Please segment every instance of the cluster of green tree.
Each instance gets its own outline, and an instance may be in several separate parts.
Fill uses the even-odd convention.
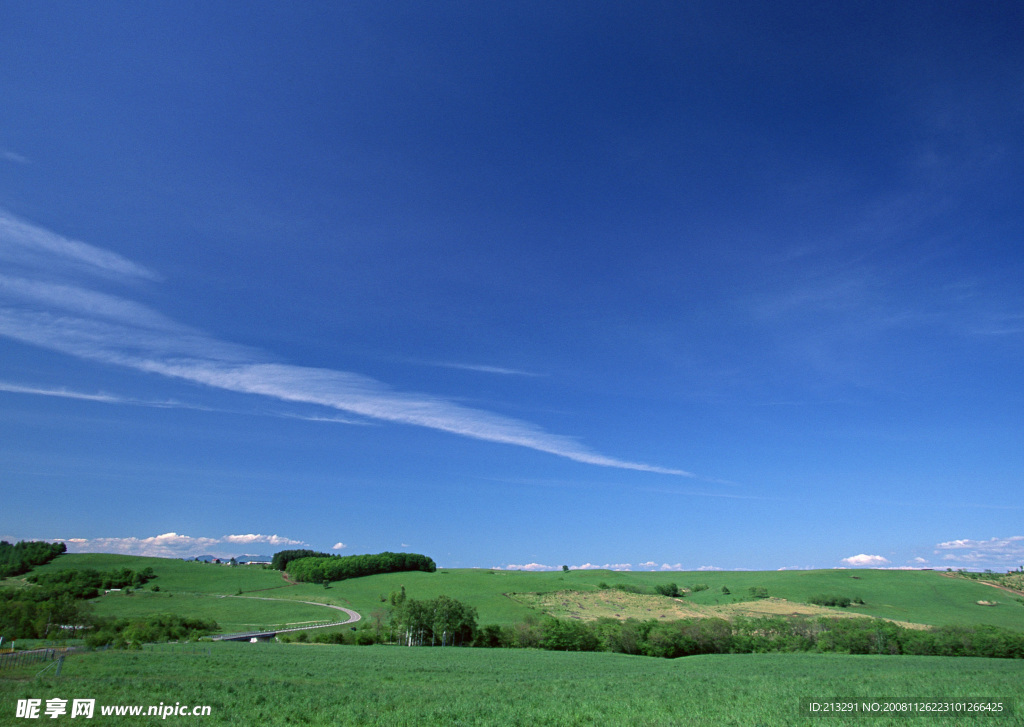
[[[192,619],[172,614],[155,614],[144,618],[132,619],[105,619],[96,621],[85,638],[87,645],[94,648],[99,646],[110,645],[120,648],[129,647],[138,648],[141,644],[167,641],[196,640],[219,629],[218,624],[212,620]]]
[[[685,596],[685,590],[681,588],[675,583],[658,584],[653,587],[653,593],[670,597],[681,597]],[[603,590],[612,589],[639,594],[646,594],[651,592],[639,586],[624,584],[618,584],[611,586],[602,581],[598,584],[598,588]],[[767,589],[760,587],[754,587],[748,590],[752,598],[767,598]],[[694,593],[710,589],[707,583],[696,583],[689,586],[689,591]],[[722,586],[722,593],[729,596],[730,592],[727,587]]]
[[[93,622],[91,605],[66,593],[55,594],[49,591],[46,597],[40,598],[41,589],[32,588],[0,589],[0,634],[7,639],[28,638],[59,638],[76,636],[81,629],[89,627]]]
[[[413,553],[402,553],[385,552],[377,554],[347,556],[305,557],[288,561],[288,573],[296,581],[319,583],[324,583],[377,574],[410,571],[435,572],[436,568],[434,561],[426,556]]]
[[[863,599],[859,597],[849,598],[851,597],[836,595],[822,594],[809,597],[808,602],[815,605],[846,608],[852,604],[863,605],[864,603]]]
[[[360,628],[349,631],[318,633],[312,636],[313,641],[321,643],[368,645],[377,643],[410,646],[467,646],[480,645],[477,623],[477,613],[475,609],[453,598],[444,595],[428,600],[407,599],[404,586],[400,592],[392,592],[389,597],[381,599],[393,607],[389,610],[382,609],[371,614],[371,620],[364,621]],[[307,641],[311,638],[302,631],[295,636],[287,635],[280,638],[284,641]]]
[[[286,571],[291,561],[306,558],[331,558],[331,554],[305,549],[291,549],[277,552],[272,556],[271,567],[276,570]]]
[[[896,654],[1024,658],[1024,634],[990,626],[950,626],[927,630],[905,628],[893,623],[876,619],[763,617],[730,622],[720,619],[701,619],[673,621],[600,619],[588,622],[547,618],[530,620],[510,627],[486,626],[478,630],[473,645],[487,647],[535,648],[575,651],[604,651],[672,658],[700,654],[816,651],[858,654]]]
[[[475,609],[455,599],[443,595],[431,600],[399,599],[388,620],[387,639],[389,643],[399,643],[409,646],[437,645],[442,646],[472,645],[477,629],[477,614]]]
[[[683,595],[677,584],[673,583],[667,584],[657,584],[654,588],[657,593],[668,597],[679,597]]]
[[[37,584],[33,587],[0,589],[0,633],[7,638],[56,638],[64,636],[73,637],[82,629],[93,626],[92,610],[86,599],[98,597],[100,589],[138,587],[155,577],[151,567],[138,572],[125,568],[108,572],[101,572],[94,569],[75,570],[71,569],[29,576],[28,580]]]
[[[50,573],[29,575],[28,580],[39,585],[40,589],[29,589],[35,593],[34,598],[40,600],[62,594],[67,594],[80,599],[88,599],[97,597],[101,589],[139,588],[157,576],[151,566],[137,572],[127,568],[104,572],[93,569],[67,569]]]
[[[66,546],[63,542],[54,543],[35,541],[20,541],[13,545],[7,541],[0,541],[0,578],[12,577],[29,572],[33,567],[47,563],[66,551]]]

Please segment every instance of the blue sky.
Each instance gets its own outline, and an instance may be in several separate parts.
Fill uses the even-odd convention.
[[[0,532],[7,539],[67,538],[72,549],[171,555],[266,553],[301,545],[345,554],[410,549],[451,567],[805,568],[850,566],[1008,568],[1024,563],[1024,376],[1024,140],[1024,11],[1018,3],[854,4],[760,3],[250,3],[12,3],[5,4],[0,40]]]

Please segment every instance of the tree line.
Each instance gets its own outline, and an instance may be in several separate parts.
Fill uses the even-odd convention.
[[[219,629],[216,621],[163,613],[129,619],[97,619],[85,638],[86,645],[94,648],[108,644],[118,648],[139,648],[142,644],[169,641],[189,640],[194,641]]]
[[[26,579],[42,587],[38,593],[46,593],[58,595],[62,593],[69,593],[73,598],[88,599],[97,597],[101,589],[106,590],[128,588],[139,588],[156,577],[151,566],[137,572],[129,568],[124,568],[102,572],[95,569],[66,569],[50,573],[34,574]]]
[[[830,652],[856,654],[892,654],[1024,658],[1024,634],[992,626],[947,626],[930,629],[910,629],[891,622],[871,618],[803,617],[762,617],[758,618],[738,618],[731,622],[715,618],[669,621],[602,618],[589,622],[550,618],[531,620],[509,627],[488,626],[481,629],[477,642],[481,646],[532,648],[577,651],[604,651],[672,658],[701,654],[780,652]]]
[[[53,543],[38,541],[20,541],[15,544],[5,541],[0,541],[0,578],[14,577],[29,572],[33,567],[47,563],[66,551],[66,545],[61,542]]]
[[[376,574],[411,571],[436,572],[436,565],[432,559],[424,555],[412,553],[402,553],[384,552],[377,554],[357,555],[349,556],[325,555],[301,556],[297,558],[284,557],[276,561],[286,563],[288,573],[295,581],[317,583],[326,583]]]
[[[156,577],[152,569],[148,567],[138,572],[126,568],[103,572],[92,569],[67,569],[55,572],[30,575],[27,580],[37,585],[27,588],[0,588],[0,634],[9,639],[24,638],[52,638],[73,637],[83,630],[94,628],[98,622],[93,616],[91,605],[86,601],[98,596],[103,589],[139,587]]]
[[[591,621],[532,616],[517,624],[478,626],[476,610],[447,596],[422,601],[406,597],[404,589],[384,600],[391,603],[391,610],[380,609],[358,631],[317,634],[313,639],[318,642],[356,644],[397,644],[409,646],[469,646],[485,648],[529,648],[566,651],[598,651],[671,658],[702,654],[789,652],[1024,658],[1024,634],[993,626],[948,626],[926,629],[913,629],[880,619],[828,617],[740,617],[730,622],[719,618],[689,619],[670,621],[602,618]]]

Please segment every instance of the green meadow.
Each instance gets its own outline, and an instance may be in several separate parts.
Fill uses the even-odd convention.
[[[209,704],[212,713],[208,717],[133,718],[130,724],[369,725],[738,725],[1017,725],[1021,713],[1020,686],[1024,679],[1024,663],[1012,660],[852,656],[824,654],[759,654],[691,657],[669,660],[611,654],[508,650],[217,643],[148,647],[142,651],[113,650],[68,656],[59,679],[49,671],[36,678],[37,666],[0,679],[0,724],[25,724],[14,717],[17,699],[93,697],[99,705]],[[1000,700],[1003,713],[813,717],[800,711],[801,701],[869,700],[944,701]],[[124,717],[97,718],[98,722],[128,723]]]
[[[93,601],[94,614],[101,617],[126,618],[130,619],[162,613],[176,613],[194,618],[216,621],[223,633],[289,628],[345,620],[348,615],[333,609],[286,601],[267,600],[227,595],[140,591],[128,595],[113,592]]]
[[[1024,661],[1008,659],[794,653],[706,655],[667,659],[609,653],[578,653],[519,649],[417,648],[307,644],[199,642],[72,654],[64,661],[60,678],[42,664],[0,671],[0,724],[26,724],[14,714],[19,699],[94,698],[98,705],[210,705],[209,717],[94,717],[99,721],[126,724],[391,725],[855,725],[1024,725],[1020,686],[1024,681]],[[1024,605],[1018,597],[975,581],[930,571],[620,572],[605,571],[533,572],[462,569],[384,574],[321,585],[288,583],[279,572],[256,566],[230,566],[165,559],[93,554],[65,554],[36,572],[76,568],[154,570],[157,577],[133,593],[111,592],[91,601],[96,615],[130,618],[164,612],[218,621],[222,632],[275,628],[338,619],[337,612],[293,601],[304,600],[347,606],[361,613],[367,626],[386,613],[388,596],[404,587],[409,598],[425,599],[448,595],[478,609],[478,623],[510,625],[542,614],[552,601],[583,605],[573,618],[590,618],[586,609],[602,591],[630,596],[643,608],[657,585],[676,584],[687,591],[679,603],[709,610],[749,604],[803,604],[823,593],[863,600],[864,604],[835,610],[922,624],[994,625],[1024,631]],[[914,702],[1000,701],[1004,712],[814,716],[799,709],[803,701],[898,700]],[[7,579],[0,587],[31,588],[23,579]],[[752,599],[750,588],[766,589],[769,599]]]
[[[268,570],[256,565],[232,566],[176,559],[89,553],[91,554],[65,554],[46,564],[33,569],[32,573],[45,573],[69,569],[84,569],[89,568],[101,571],[109,571],[121,568],[129,568],[137,572],[151,566],[158,577],[146,587],[159,586],[162,591],[172,591],[225,594],[275,588],[287,585],[278,571]],[[275,595],[269,591],[266,595]]]
[[[158,577],[130,597],[111,593],[93,601],[97,615],[142,615],[163,609],[164,604],[175,613],[215,618],[225,631],[235,630],[229,624],[266,627],[304,620],[333,620],[330,610],[319,616],[315,606],[234,599],[212,600],[205,595],[240,595],[321,602],[355,609],[368,621],[374,613],[387,609],[387,597],[404,586],[409,597],[429,600],[445,594],[477,608],[479,624],[510,625],[541,614],[522,600],[506,595],[574,591],[589,592],[621,586],[652,593],[655,586],[673,583],[686,590],[703,583],[708,589],[685,593],[684,603],[710,607],[751,601],[749,588],[765,588],[769,596],[803,604],[821,593],[862,599],[864,604],[832,610],[925,625],[992,625],[1024,632],[1024,598],[972,580],[953,577],[943,572],[870,570],[642,572],[587,570],[563,572],[532,572],[479,569],[438,569],[435,573],[409,572],[377,575],[331,583],[328,588],[313,584],[287,584],[280,572],[257,566],[230,566],[169,559],[103,554],[65,554],[34,572],[45,572],[70,568],[93,568],[104,571],[125,567],[138,570],[151,566]],[[0,583],[16,586],[22,582],[11,579]],[[979,605],[979,601],[998,604],[993,606]]]
[[[766,587],[769,596],[803,604],[818,594],[833,594],[862,599],[865,604],[834,610],[926,625],[992,625],[1024,631],[1024,602],[1010,594],[974,581],[955,578],[933,571],[831,570],[808,571],[694,572],[626,572],[614,571],[527,572],[474,569],[440,569],[434,574],[418,572],[376,575],[332,584],[325,594],[365,614],[384,606],[380,599],[403,586],[411,598],[432,598],[445,594],[477,607],[480,624],[512,624],[537,611],[504,595],[510,593],[545,593],[559,591],[597,591],[602,585],[636,587],[650,593],[655,585],[674,583],[685,589],[698,584],[708,585],[707,590],[686,593],[684,601],[699,605],[722,605],[750,600],[750,587]],[[981,606],[978,600],[997,601],[997,606]],[[730,595],[722,594],[722,585],[729,589]]]

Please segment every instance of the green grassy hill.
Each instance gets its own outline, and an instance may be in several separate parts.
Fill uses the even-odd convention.
[[[656,584],[676,583],[681,589],[704,583],[709,589],[685,594],[684,601],[705,605],[720,605],[749,600],[748,588],[765,587],[769,596],[803,604],[819,593],[862,598],[864,606],[853,606],[839,611],[928,625],[964,624],[971,625],[987,624],[1024,631],[1024,605],[1011,594],[974,581],[954,578],[932,571],[832,570],[804,571],[656,572],[571,571],[539,573],[466,569],[439,569],[435,574],[415,573],[386,574],[332,584],[330,597],[344,599],[362,613],[384,606],[379,599],[404,585],[410,598],[432,598],[445,593],[477,607],[481,623],[509,624],[521,620],[533,610],[508,598],[503,594],[566,591],[597,591],[601,584],[635,586],[650,592]],[[996,607],[977,605],[978,600],[999,601]],[[722,585],[729,589],[730,595],[722,594]]]
[[[631,572],[592,570],[542,573],[477,569],[439,569],[436,573],[410,572],[377,575],[333,583],[327,590],[320,585],[286,583],[281,573],[258,566],[231,566],[167,559],[105,554],[64,554],[35,572],[42,572],[73,568],[108,570],[127,567],[137,571],[151,566],[158,577],[132,596],[109,594],[93,601],[98,615],[136,615],[164,611],[216,619],[226,631],[316,620],[331,620],[332,614],[304,604],[281,604],[215,596],[247,595],[330,603],[356,609],[367,619],[388,606],[381,600],[404,586],[409,597],[426,600],[443,594],[462,600],[478,610],[480,624],[513,624],[538,613],[539,600],[509,598],[508,593],[596,592],[602,587],[628,586],[652,592],[655,585],[673,583],[686,590],[697,584],[707,584],[707,590],[687,592],[683,602],[712,608],[750,600],[750,587],[765,588],[771,597],[801,604],[820,594],[862,598],[864,605],[835,610],[927,625],[995,625],[1024,632],[1024,605],[1018,597],[978,582],[931,571],[833,570],[799,571]],[[2,583],[12,587],[20,584],[17,578]],[[978,605],[978,601],[999,602],[996,606]],[[725,585],[731,594],[721,592]]]
[[[286,586],[280,572],[264,569],[259,565],[232,566],[175,559],[91,553],[83,554],[64,554],[47,564],[34,569],[32,573],[43,573],[63,570],[92,568],[101,571],[108,571],[123,568],[139,571],[151,566],[159,578],[146,586],[160,585],[161,591],[184,591],[196,593],[213,593],[222,594]]]

